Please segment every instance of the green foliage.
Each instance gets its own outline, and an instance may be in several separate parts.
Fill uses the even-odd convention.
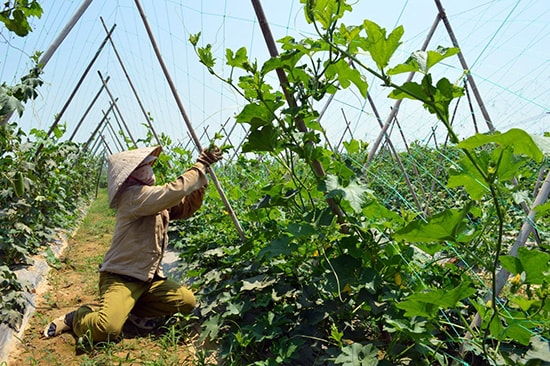
[[[2,202],[0,213],[0,265],[5,268],[0,277],[4,284],[11,283],[2,287],[4,311],[0,321],[16,328],[20,319],[13,316],[22,310],[21,288],[16,288],[12,286],[16,279],[11,270],[16,265],[26,265],[30,255],[36,254],[46,245],[52,241],[60,228],[67,229],[74,227],[82,208],[90,198],[95,187],[97,162],[92,158],[80,153],[77,145],[70,142],[60,142],[56,139],[47,138],[44,131],[33,130],[32,135],[36,140],[30,140],[22,130],[13,122],[0,127],[0,179],[1,183],[0,198]],[[55,259],[46,248],[46,257],[55,265]],[[42,153],[37,153],[39,146]]]
[[[28,21],[29,17],[35,17],[40,18],[43,12],[43,11],[37,0],[9,0],[3,3],[4,7],[0,12],[0,22],[2,22],[8,30],[13,32],[22,37],[26,36],[32,29]]]
[[[447,364],[466,355],[487,364],[513,359],[511,349],[525,353],[527,346],[549,335],[546,274],[537,276],[522,267],[528,265],[539,269],[548,264],[543,251],[530,252],[536,260],[522,251],[518,260],[500,256],[506,249],[505,237],[515,233],[525,219],[518,206],[524,191],[534,184],[534,173],[543,157],[538,143],[521,130],[475,136],[460,142],[450,123],[450,104],[464,92],[445,78],[433,81],[430,72],[440,61],[457,54],[459,49],[440,47],[433,51],[416,51],[404,64],[392,64],[392,57],[400,43],[404,32],[400,26],[389,33],[369,19],[354,27],[339,23],[352,6],[344,1],[303,1],[306,20],[315,27],[319,37],[297,40],[289,36],[279,40],[282,52],[258,67],[243,48],[225,51],[229,76],[218,75],[211,45],[199,46],[200,34],[190,38],[200,60],[215,77],[227,83],[248,102],[235,118],[250,131],[242,149],[254,158],[240,157],[236,164],[222,167],[229,198],[239,214],[248,239],[240,241],[213,193],[208,197],[201,215],[182,225],[178,242],[202,304],[203,337],[219,342],[226,364]],[[365,97],[368,89],[365,72],[379,79],[390,89],[389,98],[417,100],[447,128],[453,146],[438,150],[414,144],[398,156],[405,166],[398,170],[388,151],[381,151],[371,164],[365,167],[367,146],[360,141],[345,142],[346,153],[332,150],[328,145],[315,103],[342,89],[355,88]],[[509,302],[483,301],[486,291],[494,284],[501,257],[503,265],[520,275]],[[422,72],[422,82],[393,83],[391,76],[405,72]],[[284,71],[288,80],[283,93],[268,83],[275,71]],[[407,204],[417,198],[409,185],[423,192],[425,211]],[[481,329],[469,329],[476,312],[482,317]],[[462,348],[466,331],[473,337],[466,348]],[[508,182],[515,177],[524,177],[515,187]],[[417,170],[418,174],[404,178],[404,173]],[[457,259],[468,266],[451,264]]]
[[[27,300],[23,297],[23,293],[28,290],[27,286],[19,281],[14,273],[7,266],[2,264],[0,267],[0,292],[1,296],[0,303],[0,318],[3,323],[16,330],[19,330],[25,309]]]
[[[415,72],[419,72],[425,74],[429,73],[430,68],[445,59],[459,53],[459,48],[447,48],[439,46],[436,50],[423,51],[421,50],[413,52],[407,61],[403,64],[398,65],[388,71],[388,75],[394,75],[402,73]]]

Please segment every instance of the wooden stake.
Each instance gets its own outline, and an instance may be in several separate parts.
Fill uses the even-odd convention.
[[[487,125],[490,131],[494,132],[495,130],[490,117],[486,108],[473,78],[470,72],[467,72],[466,75],[467,78],[477,102],[484,117]],[[453,46],[459,48],[458,42],[455,36],[452,28],[448,19],[445,11],[439,0],[435,0],[435,2],[439,12],[439,16],[442,20],[445,26],[453,44]],[[457,54],[462,67],[465,71],[470,69],[469,68],[461,51]]]
[[[115,99],[107,86],[106,82],[102,75],[100,71],[98,71],[99,76],[113,104],[116,111],[120,117],[124,126],[132,141],[135,147],[137,147],[137,144],[131,133],[131,132],[122,115],[119,109]],[[122,126],[119,126],[121,129],[122,131]]]
[[[145,109],[139,97],[135,88],[120,56],[112,38],[109,35],[109,40],[114,52],[125,75],[133,93],[143,114],[144,114],[145,119],[149,126],[156,140],[158,145],[161,145],[161,142],[153,126],[148,114]],[[109,34],[108,29],[105,24],[102,17],[100,17],[101,21],[106,33]]]
[[[96,128],[92,133],[90,137],[85,144],[82,150],[82,151],[86,151],[86,150],[88,146],[94,138],[97,133],[101,127],[105,120],[108,113],[110,113],[110,112],[114,106],[114,104],[112,101],[106,113],[102,119],[98,124]]]
[[[100,89],[90,104],[77,124],[77,125],[74,131],[70,137],[68,141],[72,141],[80,127],[83,121],[97,100],[105,87],[105,85],[101,85]],[[105,81],[106,84],[109,81],[110,77],[106,77],[108,78]]]

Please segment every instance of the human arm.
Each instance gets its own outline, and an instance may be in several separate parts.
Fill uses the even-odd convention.
[[[169,209],[170,220],[185,219],[193,215],[202,205],[203,200],[206,188],[206,186],[203,186],[190,194],[184,197],[179,204]]]
[[[195,164],[181,175],[175,181],[159,186],[141,186],[132,190],[134,192],[126,199],[130,199],[129,206],[131,215],[140,216],[149,215],[165,209],[174,209],[174,218],[180,218],[189,217],[201,206],[204,195],[204,187],[208,182],[206,176],[207,168],[212,164],[222,159],[222,152],[218,147],[202,150]]]

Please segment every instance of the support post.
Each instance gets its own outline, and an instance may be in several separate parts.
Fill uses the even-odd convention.
[[[110,91],[106,84],[106,82],[102,75],[100,71],[98,69],[98,73],[101,80],[113,104],[116,111],[120,117],[125,128],[133,143],[136,148],[137,144],[131,133],[131,132],[122,115],[116,103],[116,100]],[[121,129],[122,131],[122,126],[119,126]]]
[[[406,170],[401,159],[390,138],[387,136],[385,140],[397,163],[402,173],[410,192],[419,211],[424,213],[424,211],[412,184],[410,180],[409,175]],[[367,98],[370,105],[381,127],[382,127],[382,122],[379,114],[375,104],[369,93],[367,93]],[[415,165],[413,165],[415,172],[419,179],[419,174],[417,170]],[[420,187],[425,199],[425,193],[422,188],[422,184]],[[396,116],[394,113],[394,120],[396,120]]]
[[[39,61],[39,67],[43,69],[57,49],[78,21],[90,4],[91,4],[92,0],[84,0],[76,11],[75,13],[46,51],[42,55]]]
[[[77,124],[77,125],[74,131],[70,137],[68,141],[72,141],[80,127],[82,123],[99,97],[101,93],[105,87],[105,85],[102,85],[90,104]],[[106,78],[106,83],[109,81],[110,77]]]
[[[101,127],[105,120],[107,115],[108,115],[114,106],[114,104],[112,101],[109,107],[109,108],[104,116],[98,124],[96,128],[92,133],[90,137],[85,144],[82,150],[83,151],[85,151],[90,143],[93,139]]]
[[[539,191],[515,241],[509,253],[512,256],[517,257],[519,248],[524,246],[533,228],[531,224],[535,220],[536,214],[536,208],[546,202],[550,193],[550,171],[549,171]],[[495,296],[498,296],[505,285],[510,274],[511,273],[503,268],[496,274]],[[478,328],[482,322],[481,315],[477,313],[470,325],[470,329]],[[493,297],[492,291],[489,291],[483,300],[486,302]],[[466,340],[471,339],[472,334],[468,332],[464,337]],[[465,349],[464,344],[461,350],[461,354],[464,354]]]
[[[112,38],[108,35],[110,43],[122,69],[128,81],[128,82],[141,110],[144,115],[145,119],[149,126],[158,144],[161,145],[161,142],[153,126],[148,114],[145,109],[140,99],[128,73],[124,65]],[[106,33],[109,34],[108,30],[102,17],[100,17],[101,21]]]
[[[462,52],[460,51],[458,55],[459,60],[463,69],[467,71],[466,76],[470,85],[477,102],[484,117],[487,125],[490,131],[494,132],[495,130],[490,117],[486,108],[473,78],[470,72],[467,64]],[[458,42],[454,34],[454,32],[447,17],[445,10],[441,4],[440,0],[435,0],[435,2],[439,12],[439,16],[442,20],[445,26],[453,44],[453,46],[459,48]]]

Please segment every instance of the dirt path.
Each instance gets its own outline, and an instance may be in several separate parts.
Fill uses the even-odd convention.
[[[197,352],[195,347],[198,337],[198,333],[191,323],[182,319],[174,319],[154,333],[140,334],[135,327],[125,326],[124,339],[120,342],[97,345],[84,353],[76,347],[77,339],[71,332],[49,340],[42,336],[42,330],[51,319],[62,315],[81,305],[89,304],[93,307],[98,302],[97,269],[109,245],[114,224],[114,212],[108,208],[106,192],[102,191],[89,209],[87,214],[75,235],[69,239],[68,246],[48,275],[48,285],[37,294],[36,311],[16,349],[10,354],[9,365],[172,365],[181,365],[212,364],[203,351]]]

